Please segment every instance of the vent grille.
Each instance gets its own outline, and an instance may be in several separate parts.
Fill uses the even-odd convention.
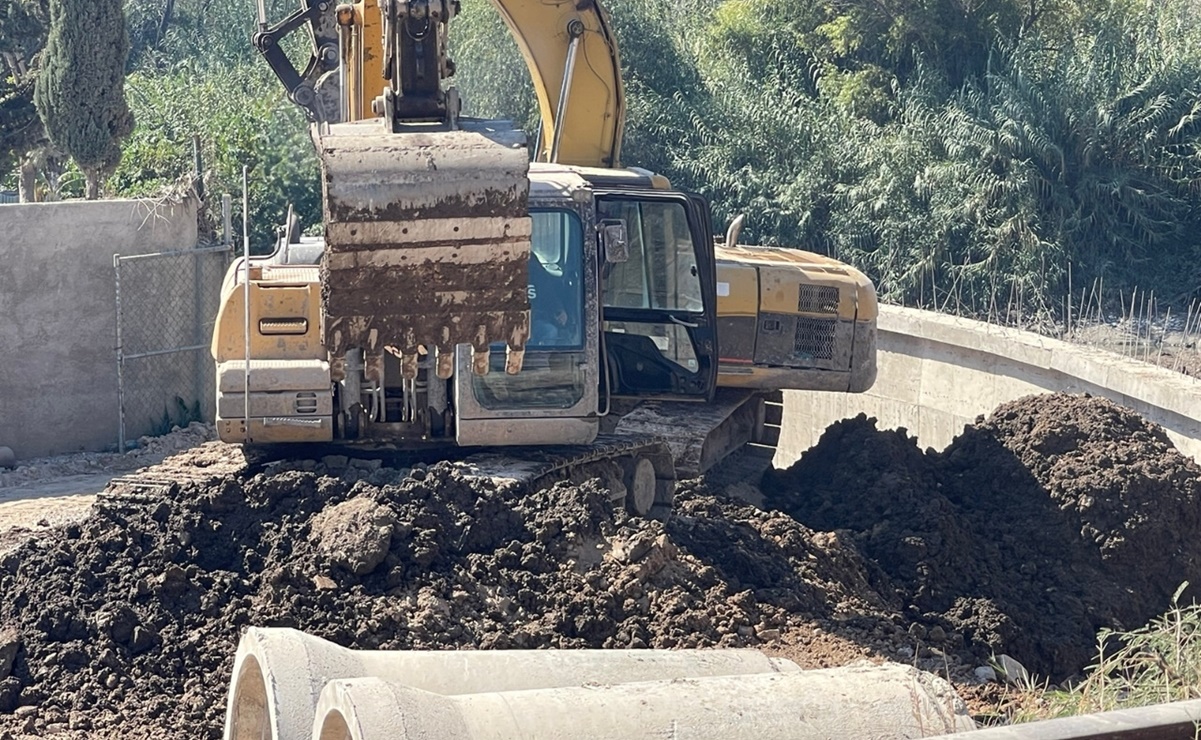
[[[839,289],[834,286],[801,285],[799,291],[798,311],[802,313],[816,313],[837,314],[839,305]]]
[[[316,414],[318,409],[318,402],[317,395],[312,392],[297,392],[295,399],[295,410],[297,414]]]
[[[837,321],[833,320],[798,317],[794,347],[796,356],[801,359],[820,360],[832,360],[834,355]]]
[[[298,427],[320,429],[325,421],[321,418],[274,417],[264,417],[262,421],[263,426],[268,428],[275,427]]]

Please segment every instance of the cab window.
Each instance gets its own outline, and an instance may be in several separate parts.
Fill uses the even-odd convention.
[[[522,369],[517,375],[506,375],[504,344],[493,344],[488,374],[471,376],[473,395],[485,409],[570,409],[584,397],[589,377],[585,363],[584,338],[583,253],[584,245],[582,224],[578,215],[568,210],[531,211],[532,231],[527,292],[531,310],[531,332]]]
[[[582,243],[582,226],[577,215],[569,211],[532,211],[532,242],[527,293],[531,309],[531,333],[528,345],[531,349],[562,348],[581,348],[583,344]]]
[[[604,305],[612,307],[701,312],[704,308],[700,281],[691,232],[683,204],[676,202],[625,200],[603,200],[598,206],[601,218],[622,220],[626,225],[629,248],[629,261],[612,265],[605,282]]]

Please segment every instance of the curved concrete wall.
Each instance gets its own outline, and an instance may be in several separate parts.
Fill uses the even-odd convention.
[[[97,451],[115,444],[117,435],[117,383],[115,363],[115,298],[113,254],[133,255],[192,248],[197,242],[197,201],[190,199],[180,202],[138,200],[71,201],[0,206],[0,353],[0,444],[12,447],[18,459],[84,450]]]
[[[1060,391],[1101,395],[1133,409],[1144,417],[1163,426],[1182,453],[1201,460],[1201,381],[1106,351],[1067,343],[1025,332],[925,311],[882,305],[879,323],[879,374],[874,388],[865,394],[786,392],[781,437],[775,461],[778,466],[789,465],[818,440],[823,430],[837,420],[865,413],[878,419],[880,428],[906,427],[922,446],[942,449],[979,415],[988,415],[1001,403],[1032,394]]]

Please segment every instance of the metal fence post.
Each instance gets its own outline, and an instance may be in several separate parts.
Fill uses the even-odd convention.
[[[118,445],[123,451],[130,437],[169,432],[172,425],[186,425],[189,421],[210,418],[214,376],[208,355],[212,327],[219,307],[220,288],[233,246],[224,245],[142,255],[114,256],[114,280],[116,299],[116,346],[118,397]]]
[[[125,425],[124,412],[125,408],[124,391],[124,364],[122,326],[120,255],[114,253],[113,258],[115,291],[116,345],[118,412],[118,453],[123,453],[125,449]]]

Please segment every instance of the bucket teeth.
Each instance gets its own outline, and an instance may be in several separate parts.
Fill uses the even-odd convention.
[[[436,356],[438,377],[453,373],[453,347],[472,344],[475,371],[488,371],[478,360],[490,344],[504,342],[511,357],[520,357],[529,333],[528,275],[531,223],[528,212],[528,154],[522,132],[488,123],[464,121],[460,131],[417,124],[401,133],[390,133],[379,120],[332,125],[318,135],[325,194],[326,251],[322,269],[324,337],[327,349],[336,357],[357,346],[373,352],[384,346],[399,347],[407,359],[419,345]]]
[[[436,348],[436,355],[437,360],[436,371],[437,378],[444,380],[448,379],[453,375],[454,361],[453,349]]]

